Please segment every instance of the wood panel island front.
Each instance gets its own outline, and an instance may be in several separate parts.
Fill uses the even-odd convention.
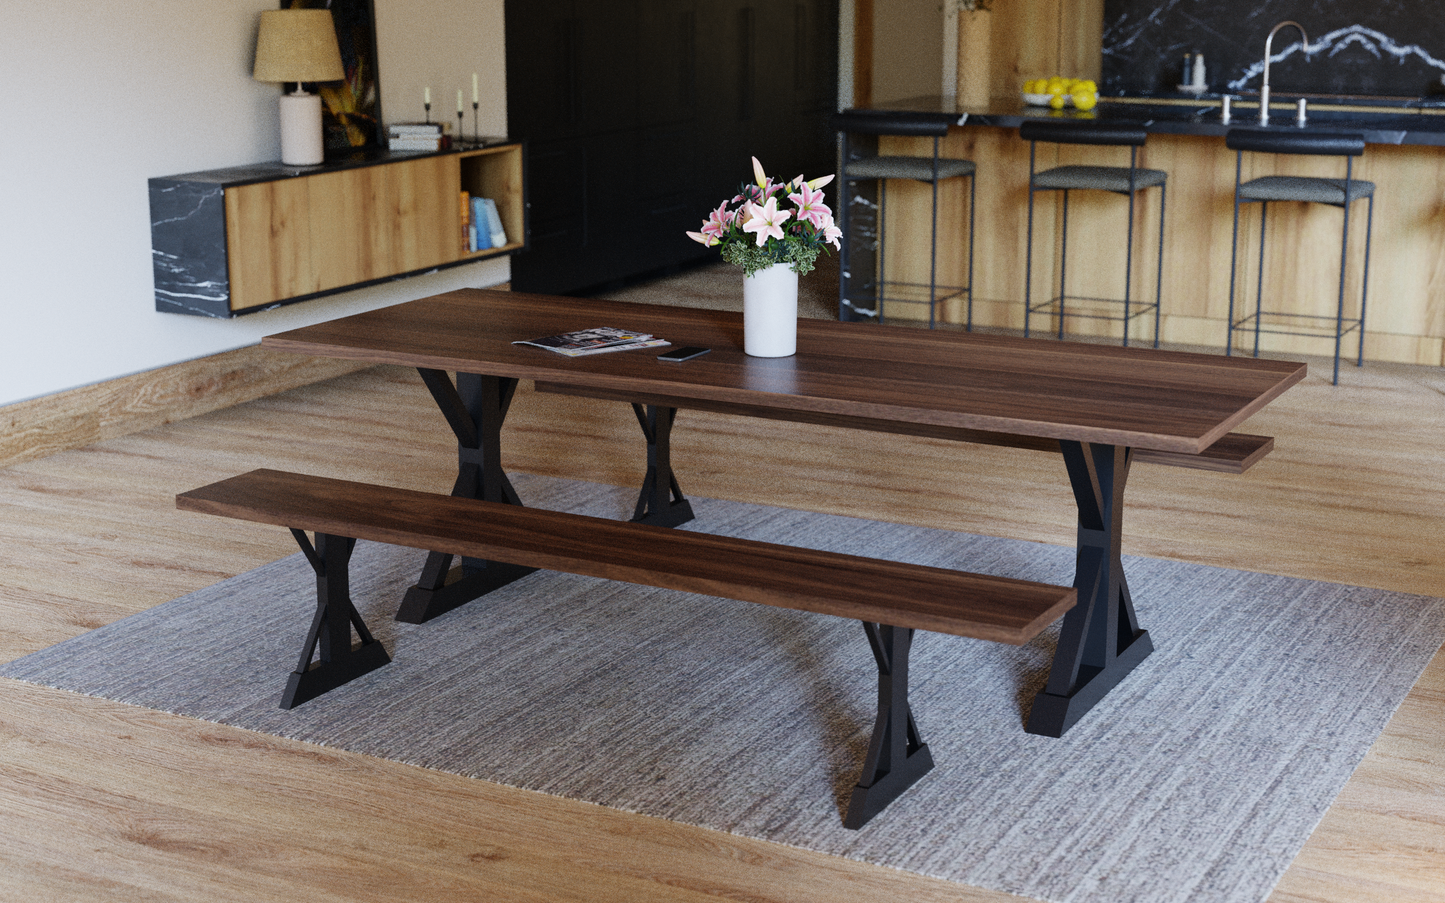
[[[983,106],[964,106],[950,99],[927,97],[861,106],[950,123],[940,154],[974,161],[978,166],[973,326],[1022,330],[1030,144],[1019,137],[1018,125],[1039,117],[1140,125],[1149,133],[1139,164],[1169,173],[1169,201],[1165,215],[1161,339],[1166,343],[1224,350],[1228,325],[1236,154],[1224,145],[1230,127],[1259,127],[1257,98],[1234,98],[1232,122],[1222,122],[1220,96],[1105,98],[1088,114],[995,99]],[[1365,359],[1435,365],[1445,364],[1445,304],[1440,285],[1445,268],[1445,110],[1440,104],[1313,100],[1303,126],[1294,117],[1295,96],[1275,95],[1279,105],[1267,128],[1361,133],[1368,145],[1353,174],[1377,184],[1364,349]],[[1272,205],[1262,286],[1267,302],[1289,310],[1333,315],[1340,271],[1340,213],[1322,205]],[[1074,192],[1070,198],[1069,293],[1105,297],[1122,296],[1126,205],[1100,192]],[[904,237],[929,234],[930,194],[926,184],[890,184],[885,229],[889,278],[928,280],[928,242]],[[968,204],[963,192],[940,197],[938,282],[960,284],[967,280]],[[1243,178],[1280,174],[1344,178],[1340,158],[1257,155],[1245,156]],[[1059,203],[1036,204],[1035,295],[1057,283]],[[1128,149],[1064,146],[1050,147],[1040,165],[1128,165]],[[1259,273],[1255,262],[1259,237],[1256,216],[1241,224],[1240,291],[1252,306]],[[1271,353],[1332,355],[1333,337],[1267,335],[1260,348]],[[1158,205],[1141,206],[1143,225],[1136,224],[1135,260],[1150,258],[1159,232]],[[1348,299],[1359,299],[1365,229],[1351,228]],[[932,155],[931,140],[884,137],[877,148],[883,154]],[[1073,335],[1119,335],[1119,323],[1081,320],[1067,327]],[[966,295],[939,306],[942,323],[964,324]],[[1153,266],[1135,268],[1135,296],[1153,297]],[[911,304],[883,311],[894,322],[928,315]],[[1131,339],[1152,340],[1152,322],[1134,324]]]

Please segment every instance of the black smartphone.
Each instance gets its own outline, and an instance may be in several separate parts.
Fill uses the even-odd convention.
[[[711,349],[702,347],[689,346],[674,349],[664,352],[658,356],[658,360],[663,361],[679,362],[689,360],[708,353]]]

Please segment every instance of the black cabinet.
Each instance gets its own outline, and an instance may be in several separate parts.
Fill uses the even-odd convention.
[[[507,0],[506,9],[509,132],[528,139],[531,192],[531,247],[512,261],[512,287],[525,292],[574,293],[655,270],[717,256],[684,236],[751,175],[750,157],[756,155],[774,176],[822,175],[834,169],[835,143],[827,121],[836,108],[838,23],[836,0],[630,0],[601,4],[570,0]]]

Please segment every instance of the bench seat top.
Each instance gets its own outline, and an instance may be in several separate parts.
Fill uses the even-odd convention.
[[[721,597],[1019,645],[1026,643],[1077,602],[1074,588],[767,543],[349,481],[261,469],[177,495],[177,508],[285,527]]]

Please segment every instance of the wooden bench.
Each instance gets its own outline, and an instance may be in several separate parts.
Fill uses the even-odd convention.
[[[290,528],[317,572],[317,607],[302,655],[281,702],[288,709],[391,661],[366,628],[349,597],[347,564],[356,539],[362,539],[532,568],[547,569],[862,620],[879,669],[879,710],[867,758],[844,823],[858,828],[931,768],[932,759],[915,726],[907,699],[907,661],[913,630],[920,629],[1018,645],[1029,641],[1076,603],[1076,589],[1058,586],[490,502],[270,470],[258,470],[178,495],[177,508]],[[314,545],[302,530],[316,533]]]

